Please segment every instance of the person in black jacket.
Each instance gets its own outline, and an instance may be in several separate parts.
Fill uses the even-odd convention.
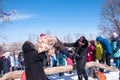
[[[25,70],[25,66],[24,59],[24,53],[22,52],[21,51],[18,55],[18,60],[20,64],[20,68],[21,70]]]
[[[40,53],[37,52],[34,46],[31,42],[27,41],[23,44],[22,49],[24,53],[25,68],[26,76],[26,80],[47,80],[47,77],[46,76],[43,68],[41,62],[44,58],[45,57],[45,53],[44,52]]]
[[[9,59],[8,59],[4,56],[2,56],[2,65],[3,75],[6,73],[10,72],[10,70],[11,64]]]
[[[64,53],[67,54],[65,51],[66,49],[65,50],[64,46],[69,47],[75,47],[76,51],[75,49],[75,57],[77,68],[78,79],[80,80],[84,79],[81,77],[84,76],[85,80],[88,80],[88,78],[87,74],[85,70],[86,60],[86,51],[88,44],[88,43],[87,39],[83,36],[81,36],[76,42],[72,43],[64,43],[60,42],[56,44],[55,45],[54,47],[58,49],[63,50]]]
[[[0,77],[2,77],[2,56],[0,54]]]

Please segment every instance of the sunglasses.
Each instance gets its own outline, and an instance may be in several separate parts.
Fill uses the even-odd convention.
[[[81,38],[77,41],[84,43],[87,41],[83,38]]]

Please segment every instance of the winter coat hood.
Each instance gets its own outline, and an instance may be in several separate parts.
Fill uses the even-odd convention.
[[[99,35],[96,39],[96,41],[101,42],[103,42],[103,38],[100,36]]]
[[[103,48],[104,53],[111,54],[112,54],[112,48],[110,43],[107,39],[103,38],[100,36],[99,35],[96,39],[96,41],[100,42]]]
[[[27,41],[23,44],[22,49],[24,53],[30,51],[35,50],[35,46],[29,41]]]

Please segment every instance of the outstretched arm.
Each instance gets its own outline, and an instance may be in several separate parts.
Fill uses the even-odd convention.
[[[75,43],[63,43],[64,46],[69,47],[77,47],[76,41]]]

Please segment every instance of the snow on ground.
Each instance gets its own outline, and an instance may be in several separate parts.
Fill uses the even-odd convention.
[[[52,80],[78,80],[77,74],[76,71],[72,71],[74,72],[72,74],[66,73],[65,72],[63,76],[59,76],[59,74],[56,74],[48,76],[49,79]],[[107,73],[103,73],[106,75],[107,80],[119,80],[119,72],[111,72]],[[90,76],[88,80],[97,80],[99,79],[92,78]]]
[[[71,74],[70,74],[66,72],[65,72],[63,76],[61,76],[58,74],[48,75],[48,78],[51,80],[78,80],[77,73],[75,69]],[[110,72],[108,73],[104,73],[106,76],[107,80],[120,80],[119,77],[119,72]],[[88,76],[88,80],[99,80],[94,78],[89,77]],[[17,80],[21,80],[19,79],[14,79]]]
[[[110,72],[105,74],[107,78],[107,80],[120,80],[119,77],[119,72]]]
[[[70,75],[68,72],[64,72],[64,74],[65,75],[61,76],[58,74],[48,75],[47,77],[51,80],[78,80],[77,73],[75,69]],[[104,73],[107,79],[108,80],[120,80],[119,77],[119,72],[109,72],[105,71]],[[99,80],[94,78],[89,77],[88,76],[88,80]],[[115,62],[114,64],[112,60],[111,65],[115,67]],[[87,68],[86,70],[87,74],[89,71]],[[14,79],[17,80],[21,80],[19,79]]]

